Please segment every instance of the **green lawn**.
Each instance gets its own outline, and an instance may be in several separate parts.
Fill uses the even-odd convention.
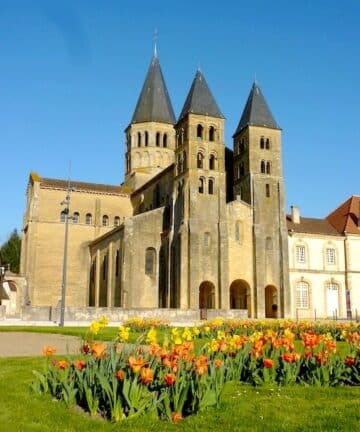
[[[30,387],[33,379],[32,370],[42,370],[46,360],[42,357],[28,358],[0,359],[0,380],[1,384],[0,399],[0,430],[23,432],[32,431],[70,432],[113,431],[135,432],[158,431],[242,431],[356,431],[360,430],[360,387],[320,388],[299,386],[283,388],[274,387],[268,388],[255,388],[245,385],[229,383],[226,388],[220,409],[211,409],[185,420],[179,424],[172,424],[145,417],[124,421],[119,424],[112,424],[100,419],[92,419],[87,415],[74,409],[69,410],[60,402],[53,400],[48,396],[39,396],[32,393]]]

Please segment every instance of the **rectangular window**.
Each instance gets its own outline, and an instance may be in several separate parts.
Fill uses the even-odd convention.
[[[266,184],[266,197],[270,197],[270,184]]]
[[[303,246],[296,246],[296,259],[297,263],[305,263],[305,247]]]
[[[327,260],[327,264],[332,265],[336,264],[335,263],[335,249],[331,248],[328,248],[326,251]]]
[[[297,284],[296,297],[296,307],[298,308],[305,309],[309,308],[309,287],[308,283],[304,282],[300,282]]]

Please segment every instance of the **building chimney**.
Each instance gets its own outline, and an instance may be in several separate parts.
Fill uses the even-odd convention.
[[[300,211],[299,207],[295,206],[291,206],[291,219],[293,223],[298,224],[300,223]]]

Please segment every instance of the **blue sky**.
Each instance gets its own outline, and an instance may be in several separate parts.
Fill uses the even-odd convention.
[[[44,177],[67,178],[71,159],[72,179],[99,183],[120,184],[124,176],[124,130],[130,120],[152,56],[154,28],[158,29],[158,53],[176,115],[180,112],[197,67],[201,69],[226,119],[226,146],[232,147],[232,134],[235,130],[255,75],[277,121],[283,129],[283,163],[288,207],[292,204],[299,205],[303,216],[323,217],[351,195],[360,193],[359,179],[360,111],[359,85],[360,67],[360,2],[356,0],[339,1],[325,0],[291,2],[287,1],[149,1],[38,1],[0,0],[0,136],[1,154],[0,177],[1,186],[0,243],[4,242],[13,228],[21,229],[28,175],[32,169]]]

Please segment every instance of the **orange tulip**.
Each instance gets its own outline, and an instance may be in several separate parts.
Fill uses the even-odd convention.
[[[69,367],[69,363],[65,360],[60,360],[58,363],[58,365],[59,369],[63,369],[63,370],[68,368]]]
[[[272,368],[274,365],[274,361],[272,359],[266,358],[265,360],[264,358],[263,364],[265,368]]]
[[[55,354],[56,350],[56,349],[50,346],[44,346],[43,350],[43,354],[46,356],[51,356]]]
[[[85,368],[86,364],[85,360],[79,359],[75,361],[74,365],[77,370],[81,370]]]
[[[164,377],[165,384],[168,386],[170,386],[174,384],[176,382],[176,378],[175,374],[171,373],[167,373]]]
[[[152,369],[145,367],[143,369],[142,367],[140,374],[142,383],[146,385],[153,381],[154,373],[154,372]]]
[[[133,372],[135,372],[135,373],[139,372],[142,367],[146,365],[146,361],[141,358],[141,357],[138,359],[134,358],[136,357],[130,356],[128,360],[130,366]]]
[[[125,375],[124,371],[122,370],[118,370],[115,375],[115,377],[116,377],[118,381],[122,381],[124,379]]]
[[[345,360],[345,364],[350,367],[354,365],[356,361],[355,357],[351,356],[346,356]]]
[[[103,343],[97,342],[95,342],[92,346],[91,348],[92,352],[97,359],[104,357],[106,349],[106,347]]]
[[[220,359],[215,359],[214,362],[214,364],[216,368],[220,368],[222,364],[222,360]]]
[[[173,422],[176,422],[174,423],[181,421],[183,418],[181,414],[182,413],[174,412],[171,417]]]

